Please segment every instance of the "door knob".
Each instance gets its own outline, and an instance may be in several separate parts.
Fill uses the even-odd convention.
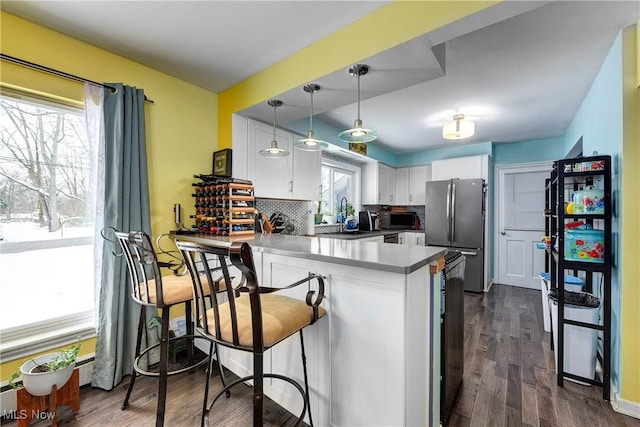
[[[506,232],[505,231],[501,231],[500,234],[502,235],[506,235]]]

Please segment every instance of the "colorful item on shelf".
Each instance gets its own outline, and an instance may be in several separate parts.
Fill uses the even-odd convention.
[[[604,230],[580,229],[568,229],[565,234],[565,259],[574,261],[593,262],[604,262],[604,255],[605,251],[604,240]]]
[[[605,199],[603,190],[588,189],[586,190],[576,191],[574,194],[574,214],[604,214]]]

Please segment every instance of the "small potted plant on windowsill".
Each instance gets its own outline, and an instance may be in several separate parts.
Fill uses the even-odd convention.
[[[34,396],[45,396],[50,394],[54,384],[58,390],[65,385],[73,373],[81,344],[77,343],[69,348],[56,353],[50,353],[30,359],[20,366],[20,371],[13,374],[10,379],[9,385],[14,388],[20,387],[15,381],[22,375],[22,385],[28,393]]]

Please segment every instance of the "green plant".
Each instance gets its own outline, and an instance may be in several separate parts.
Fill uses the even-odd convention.
[[[347,203],[346,210],[346,217],[347,217],[355,215],[355,210],[351,203]],[[339,206],[337,210],[337,215],[343,214],[345,209],[341,209]]]
[[[64,349],[52,359],[48,363],[37,365],[30,371],[34,373],[53,372],[65,368],[71,365],[75,364],[82,344],[79,342],[68,349]],[[15,389],[21,385],[15,382],[20,376],[20,372],[18,371],[12,374],[9,381],[9,386]]]

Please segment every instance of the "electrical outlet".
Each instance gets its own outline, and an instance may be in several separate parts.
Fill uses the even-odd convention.
[[[185,316],[181,316],[174,318],[170,319],[170,328],[175,334],[177,336],[185,335],[186,333],[186,320]]]

